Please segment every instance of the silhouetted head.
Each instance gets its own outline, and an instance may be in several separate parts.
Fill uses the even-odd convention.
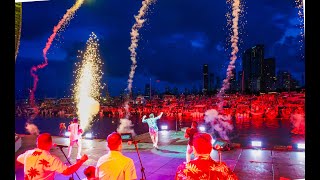
[[[95,168],[96,170],[95,166],[88,166],[88,167],[84,169],[84,174],[87,178],[87,179],[91,178],[95,178]]]
[[[73,123],[77,123],[78,122],[78,118],[73,118]]]
[[[212,150],[213,146],[212,145],[212,136],[210,134],[206,133],[198,133],[194,135],[193,140],[193,145],[195,150],[197,154],[210,154]]]
[[[110,150],[119,150],[117,151],[121,150],[122,146],[120,145],[122,145],[122,141],[121,134],[116,132],[111,133],[109,136],[108,134],[107,141],[107,146],[108,146]]]
[[[198,127],[198,122],[196,121],[192,121],[191,127],[196,128]]]
[[[149,118],[154,118],[154,114],[152,112],[149,116]]]
[[[42,133],[44,134],[40,134],[37,139],[37,147],[40,149],[46,150],[50,150],[50,149],[52,146],[52,138],[50,134],[48,133]]]

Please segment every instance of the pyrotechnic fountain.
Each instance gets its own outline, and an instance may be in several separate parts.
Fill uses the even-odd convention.
[[[93,33],[92,33],[86,44],[87,46],[85,51],[80,58],[83,60],[76,64],[77,68],[75,72],[76,76],[75,81],[73,92],[74,96],[74,100],[76,107],[77,111],[77,115],[80,121],[80,126],[84,131],[90,128],[92,121],[95,115],[99,112],[100,106],[99,102],[100,98],[100,90],[103,89],[103,85],[100,82],[103,74],[101,70],[102,62],[99,53],[99,46],[97,36]]]

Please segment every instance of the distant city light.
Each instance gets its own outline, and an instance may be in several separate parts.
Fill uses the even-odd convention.
[[[251,143],[252,147],[261,147],[262,146],[262,142],[260,141],[252,141]]]

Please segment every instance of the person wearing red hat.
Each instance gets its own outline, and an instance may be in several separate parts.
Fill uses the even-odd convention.
[[[193,153],[193,136],[200,131],[198,131],[198,122],[196,121],[192,121],[191,127],[187,128],[185,134],[184,133],[185,138],[188,138],[189,139],[188,142],[186,154],[186,161],[187,163],[190,162],[192,153]]]

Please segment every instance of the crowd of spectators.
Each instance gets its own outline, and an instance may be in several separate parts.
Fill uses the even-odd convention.
[[[304,92],[292,92],[290,93],[287,92],[283,93],[274,93],[255,95],[229,94],[225,95],[224,100],[223,109],[220,113],[234,116],[238,119],[249,117],[254,118],[285,118],[287,119],[299,108],[304,110],[305,94]],[[213,109],[217,109],[217,105],[219,100],[217,97],[213,96],[193,95],[181,96],[165,95],[161,97],[155,96],[153,98],[149,99],[140,96],[131,101],[129,105],[130,115],[140,117],[145,114],[164,112],[164,117],[169,120],[171,119],[186,120],[202,120],[206,110]],[[76,109],[71,99],[62,101],[65,103],[57,103],[58,99],[50,99],[47,101],[43,101],[39,106],[39,112],[38,116],[49,117],[72,117],[76,116]],[[107,105],[101,103],[100,106],[99,116],[101,117],[105,116],[110,117],[124,118],[126,113],[123,103],[120,102]],[[16,116],[30,116],[33,112],[32,108],[29,107],[27,103],[16,103]]]

